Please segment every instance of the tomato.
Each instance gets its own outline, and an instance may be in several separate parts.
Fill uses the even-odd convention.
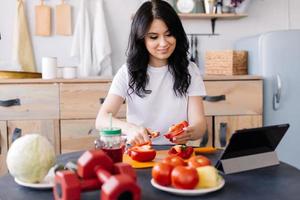
[[[172,147],[171,148],[168,152],[169,155],[175,155],[179,156],[184,159],[188,159],[192,155],[194,151],[192,147],[184,145],[176,145]]]
[[[181,189],[192,189],[196,187],[198,183],[199,180],[197,170],[194,168],[186,166],[178,166],[174,168],[171,173],[171,183],[173,187]]]
[[[166,163],[169,164],[174,167],[179,166],[185,166],[186,164],[184,160],[181,157],[174,155],[173,156],[169,156],[163,159],[162,162],[162,163]]]
[[[200,155],[199,156],[195,156],[191,157],[188,161],[188,166],[195,168],[204,166],[211,165],[211,162],[207,157]]]
[[[171,126],[169,129],[168,134],[167,132],[164,136],[168,139],[172,141],[173,137],[177,136],[178,135],[179,135],[184,132],[183,128],[187,127],[189,125],[187,121],[183,121],[179,123]]]
[[[173,168],[170,164],[164,163],[156,163],[152,169],[152,178],[159,184],[165,186],[167,186],[171,184],[171,173]]]
[[[144,144],[146,145],[138,146],[134,146],[127,150],[128,154],[133,160],[141,162],[146,162],[151,161],[155,158],[156,154],[156,151],[148,144]]]

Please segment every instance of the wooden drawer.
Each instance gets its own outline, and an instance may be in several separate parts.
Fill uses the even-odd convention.
[[[7,149],[7,129],[6,122],[4,121],[0,121],[0,178],[3,175],[7,173],[6,159]]]
[[[193,141],[190,141],[186,144],[190,146],[200,147],[198,146],[203,147],[212,147],[213,145],[213,122],[212,117],[206,117],[207,125],[207,132],[206,132],[204,137],[202,139]]]
[[[9,121],[7,122],[8,134],[8,140],[9,146],[11,146],[13,134],[16,128],[21,129],[22,136],[23,135],[34,133],[40,134],[44,136],[51,142],[55,149],[56,154],[60,154],[60,146],[59,125],[59,120],[21,120],[23,121],[17,120],[19,121]]]
[[[94,130],[92,134],[89,134],[90,130],[93,130],[95,126],[95,120],[90,119],[88,120],[61,120],[61,145],[62,153],[77,151],[84,150],[93,149],[94,147],[94,142],[99,135]]]
[[[247,116],[216,116],[214,122],[215,128],[214,133],[215,131],[215,142],[214,140],[215,147],[223,148],[227,145],[229,140],[231,136],[234,132],[235,130],[248,128],[261,127],[262,125],[262,116],[260,115],[251,115]]]
[[[110,83],[88,83],[84,84],[60,84],[60,101],[61,115],[61,119],[91,119],[96,118],[98,112],[103,100],[105,98],[110,87]],[[123,119],[126,115],[126,105],[124,104],[121,108],[117,116],[118,117]]]
[[[0,84],[0,100],[2,103],[8,103],[8,100],[15,100],[16,105],[5,107],[4,105],[0,106],[0,120],[30,119],[59,119],[59,89],[57,84],[22,84]]]
[[[209,116],[220,115],[262,115],[263,101],[262,80],[246,80],[234,81],[230,81],[205,81],[205,84],[207,92],[207,96],[204,102],[205,114]],[[220,97],[226,98],[224,100],[220,100]]]

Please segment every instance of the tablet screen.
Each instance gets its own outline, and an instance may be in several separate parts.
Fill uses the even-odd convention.
[[[257,128],[246,129],[238,130],[233,134],[221,158],[221,159],[225,159],[256,154],[274,151],[286,132],[289,127],[289,124],[282,124],[280,125],[268,126]]]

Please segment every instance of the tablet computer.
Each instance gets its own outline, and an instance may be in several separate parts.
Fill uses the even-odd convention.
[[[235,131],[232,135],[230,139],[228,144],[225,149],[216,165],[218,169],[223,171],[221,164],[222,164],[221,160],[232,160],[238,157],[246,157],[250,158],[251,155],[261,155],[270,152],[274,152],[279,143],[285,134],[289,127],[289,124],[280,124],[278,125],[266,126],[257,128],[243,129]]]

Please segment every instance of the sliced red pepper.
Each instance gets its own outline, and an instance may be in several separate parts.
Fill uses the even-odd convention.
[[[156,131],[152,131],[152,130],[148,128],[148,130],[147,128],[149,138],[152,139],[158,137],[160,134],[160,132]]]
[[[164,135],[166,138],[172,141],[173,137],[177,136],[178,135],[179,135],[184,132],[183,128],[188,127],[188,125],[189,125],[187,121],[183,121],[179,123],[174,125],[169,128],[169,132]]]
[[[141,162],[146,162],[151,161],[155,158],[156,154],[156,152],[152,147],[150,143],[146,143],[148,144],[141,145],[137,145],[130,148],[127,152],[128,154],[133,160]]]
[[[169,155],[175,155],[179,156],[184,159],[188,159],[193,153],[194,151],[192,147],[184,145],[176,145],[172,147],[168,152]]]

